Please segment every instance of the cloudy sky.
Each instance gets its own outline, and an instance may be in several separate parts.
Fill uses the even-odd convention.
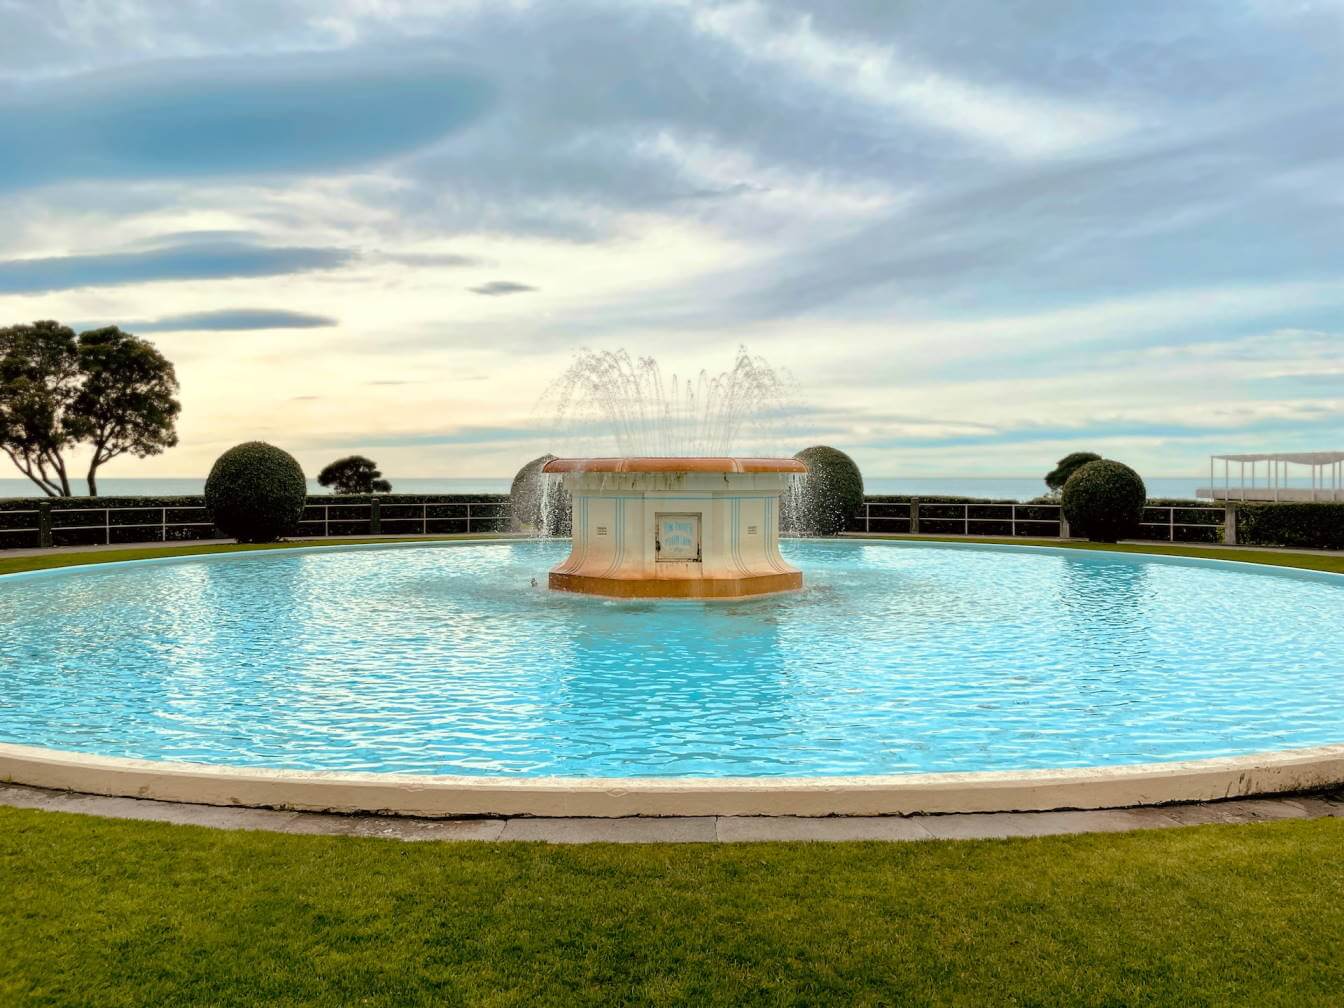
[[[183,388],[182,445],[157,459],[118,461],[106,476],[198,475],[232,442],[259,437],[291,449],[310,471],[344,451],[366,451],[394,476],[508,476],[524,460],[553,447],[537,417],[537,398],[583,346],[657,355],[671,370],[725,369],[739,344],[792,372],[804,404],[801,440],[842,446],[872,475],[1037,474],[1066,451],[1090,448],[1131,462],[1148,476],[1199,474],[1210,451],[1340,449],[1344,434],[1344,4],[1321,0],[917,3],[892,0],[441,2],[422,0],[0,0],[0,319],[56,318],[76,326],[116,323],[150,338],[176,363]]]

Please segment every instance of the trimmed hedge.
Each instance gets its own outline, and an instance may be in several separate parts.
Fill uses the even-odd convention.
[[[855,462],[844,452],[828,446],[812,446],[793,456],[808,466],[808,473],[799,480],[799,491],[785,519],[785,524],[802,535],[819,536],[834,536],[847,529],[852,517],[865,501],[862,476]]]
[[[1103,459],[1087,463],[1075,470],[1064,486],[1061,502],[1072,531],[1082,532],[1095,542],[1114,542],[1138,534],[1146,500],[1146,488],[1141,478],[1132,468],[1117,461]]]
[[[307,496],[306,480],[299,464],[290,454],[270,444],[255,441],[240,444],[226,451],[216,460],[206,481],[205,492],[206,506],[218,529],[241,543],[273,542],[293,533],[303,515]]]
[[[1237,539],[1240,544],[1326,549],[1344,549],[1344,502],[1293,502],[1289,503],[1246,503],[1237,505]]]
[[[509,497],[512,514],[512,530],[551,536],[568,536],[572,530],[572,501],[559,478],[541,473],[542,467],[557,456],[546,454],[528,462],[518,471],[512,482]],[[547,498],[544,492],[547,480],[551,480],[551,495]]]

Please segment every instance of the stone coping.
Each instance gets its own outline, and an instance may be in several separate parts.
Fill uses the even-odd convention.
[[[635,816],[869,816],[1108,809],[1331,789],[1344,784],[1344,744],[1234,757],[1163,763],[1089,768],[839,777],[659,778],[607,778],[430,776],[250,768],[119,758],[0,743],[0,782],[91,794],[210,805],[435,818],[510,816],[617,818]]]
[[[820,842],[990,839],[1115,832],[1210,824],[1237,825],[1315,818],[1344,818],[1344,791],[1339,792],[1110,810],[910,816],[808,818],[792,816],[754,817],[568,818],[500,818],[436,819],[301,812],[177,803],[0,785],[0,806],[229,830],[253,830],[295,835],[362,837],[404,841],[524,841],[554,843]]]

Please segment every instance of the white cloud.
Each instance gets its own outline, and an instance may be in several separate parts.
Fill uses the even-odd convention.
[[[892,46],[832,39],[814,29],[810,16],[800,16],[786,29],[777,29],[763,4],[749,0],[741,3],[697,9],[693,19],[702,30],[734,44],[753,60],[787,65],[838,91],[896,112],[932,129],[949,132],[1022,158],[1055,155],[1115,139],[1136,126],[1132,115],[1055,96],[1035,94],[1024,88],[990,87],[926,66]]]

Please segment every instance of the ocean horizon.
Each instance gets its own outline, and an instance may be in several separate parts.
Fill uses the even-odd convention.
[[[1026,501],[1044,494],[1047,489],[1040,477],[999,477],[930,476],[926,477],[865,477],[865,489],[868,494],[940,495],[990,498]],[[391,478],[393,493],[508,494],[512,477],[420,477],[416,478]],[[105,478],[99,480],[100,496],[184,496],[202,494],[205,481],[203,477],[130,478]],[[1208,483],[1206,477],[1145,477],[1149,497],[1193,499],[1198,485]],[[35,485],[24,479],[0,478],[0,500],[43,496]],[[317,495],[329,493],[314,480],[308,480],[309,493]],[[84,480],[76,480],[74,486],[77,496],[86,489]],[[1292,481],[1290,485],[1310,486],[1306,480]]]

